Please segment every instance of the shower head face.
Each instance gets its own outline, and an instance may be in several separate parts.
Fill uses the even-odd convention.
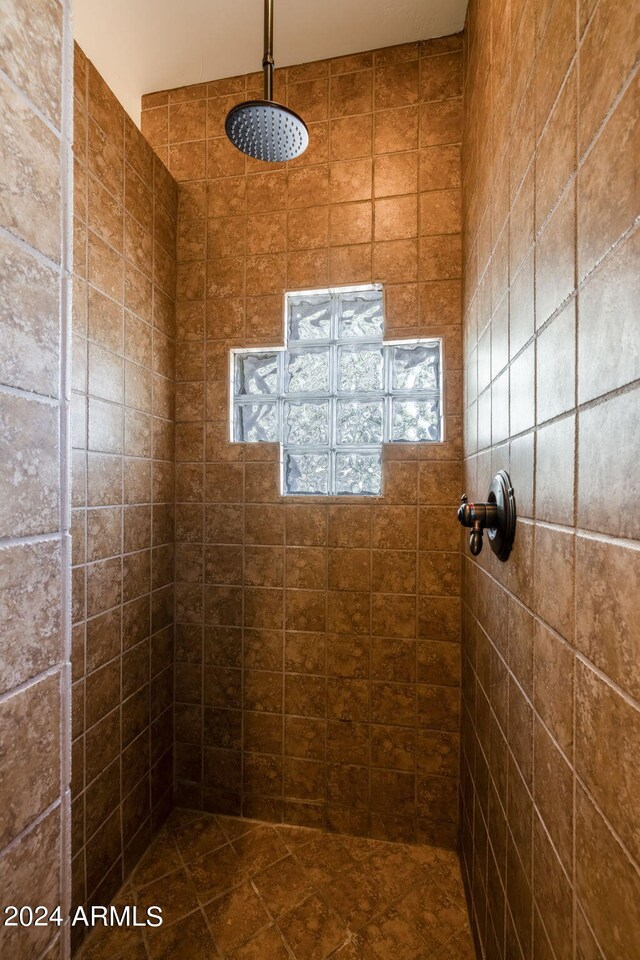
[[[309,142],[308,130],[303,120],[293,111],[273,101],[267,100],[255,100],[241,103],[232,108],[226,118],[225,127],[228,138],[239,150],[255,159],[271,162],[281,162],[294,159],[305,151]]]

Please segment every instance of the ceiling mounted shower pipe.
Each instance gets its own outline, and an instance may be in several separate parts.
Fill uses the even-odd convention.
[[[262,63],[263,69],[264,93],[264,99],[267,101],[273,101],[273,75],[275,64],[273,53],[273,23],[274,7],[273,0],[265,0],[264,7],[264,30],[263,59]]]
[[[234,146],[252,158],[269,162],[280,162],[293,159],[305,151],[310,140],[306,124],[294,111],[273,100],[273,75],[275,63],[273,53],[273,0],[264,0],[264,50],[263,57],[264,99],[243,102],[233,107],[227,116],[225,123],[226,134]]]

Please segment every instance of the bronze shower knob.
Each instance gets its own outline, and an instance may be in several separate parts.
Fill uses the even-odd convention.
[[[510,553],[515,535],[516,507],[514,491],[508,473],[501,469],[494,477],[490,486],[487,502],[470,503],[465,493],[461,498],[461,504],[458,510],[458,519],[463,526],[471,528],[470,541],[471,552],[475,557],[482,551],[483,533],[485,529],[492,549],[500,561],[506,561]]]

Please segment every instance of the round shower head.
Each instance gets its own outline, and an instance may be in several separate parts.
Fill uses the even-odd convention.
[[[262,161],[279,162],[291,160],[303,153],[307,148],[309,141],[308,129],[303,120],[292,110],[271,100],[254,100],[240,103],[233,107],[226,118],[225,129],[228,137],[235,146],[245,154]]]

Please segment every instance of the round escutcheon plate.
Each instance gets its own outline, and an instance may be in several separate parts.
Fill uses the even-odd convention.
[[[490,544],[493,551],[501,561],[507,561],[514,541],[516,520],[516,508],[515,495],[509,476],[506,471],[500,470],[492,480],[488,497],[488,501],[496,504],[497,512],[497,521],[496,526],[487,530]]]

